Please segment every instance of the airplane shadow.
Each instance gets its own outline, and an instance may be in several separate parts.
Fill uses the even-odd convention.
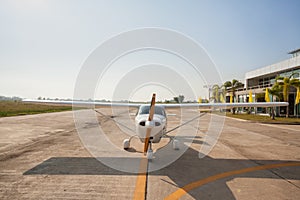
[[[247,168],[262,165],[287,162],[288,161],[272,160],[251,160],[214,158],[207,156],[201,159],[198,159],[198,152],[191,148],[187,148],[189,149],[177,160],[168,166],[157,171],[148,173],[151,176],[166,176],[173,181],[171,182],[164,178],[160,178],[160,184],[169,184],[180,188],[192,182],[225,172]],[[29,170],[23,173],[23,175],[135,175],[137,174],[123,172],[113,169],[103,164],[93,157],[52,157]],[[300,180],[300,166],[296,167],[289,167],[269,169],[263,172],[259,171],[230,176],[211,183],[190,191],[187,191],[189,195],[196,199],[220,199],[220,192],[222,195],[222,199],[236,199],[228,186],[227,182],[237,177],[260,178],[283,179],[281,178],[292,180]],[[127,162],[138,163],[141,158],[114,158],[125,163]],[[148,185],[148,191],[150,186],[152,185]]]
[[[36,175],[40,174],[55,175],[137,175],[133,173],[128,173],[116,170],[109,167],[103,164],[94,157],[52,157],[42,163],[23,173],[23,175]],[[134,159],[138,161],[138,158],[116,158],[125,160],[131,159],[130,160]]]

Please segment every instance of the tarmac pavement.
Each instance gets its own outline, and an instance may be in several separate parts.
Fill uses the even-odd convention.
[[[78,136],[74,123],[72,111],[64,112],[33,115],[14,117],[0,118],[0,199],[149,199],[242,199],[298,199],[300,195],[300,125],[269,125],[242,121],[230,118],[226,118],[222,132],[216,144],[210,153],[203,158],[199,158],[199,150],[204,145],[208,145],[205,140],[211,119],[211,114],[206,114],[200,117],[200,127],[194,122],[189,123],[182,128],[185,134],[184,139],[181,145],[189,145],[183,155],[169,165],[159,170],[143,173],[143,168],[150,170],[161,157],[155,158],[150,162],[145,161],[141,152],[142,146],[137,139],[133,139],[131,152],[125,152],[134,158],[141,173],[137,174],[122,172],[111,168],[101,163],[88,152]],[[99,115],[98,120],[111,142],[122,149],[122,141],[128,136],[114,123],[113,118]],[[169,109],[169,113],[177,114],[168,117],[168,131],[180,125],[180,109]],[[168,146],[169,138],[164,138],[161,143],[153,146],[154,150]],[[110,110],[101,108],[101,112],[111,116]],[[196,138],[188,137],[189,133],[196,132]],[[180,129],[175,129],[170,135],[176,135]],[[87,124],[87,131],[94,127]],[[123,118],[121,114],[115,118]],[[104,154],[109,155],[110,151]]]

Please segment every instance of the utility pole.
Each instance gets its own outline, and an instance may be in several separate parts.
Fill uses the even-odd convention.
[[[205,85],[204,84],[203,88],[208,88],[208,100],[210,103],[211,93],[213,85],[209,84]]]

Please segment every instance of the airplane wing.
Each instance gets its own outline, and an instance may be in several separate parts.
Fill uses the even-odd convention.
[[[231,109],[229,108],[246,107],[273,107],[286,106],[290,105],[286,102],[258,102],[254,103],[191,103],[173,104],[157,104],[163,106],[166,108],[190,107],[207,108],[226,108]]]
[[[56,100],[38,100],[26,99],[21,100],[24,102],[33,103],[41,103],[58,104],[66,104],[79,106],[82,105],[91,105],[107,107],[134,107],[138,108],[143,104],[129,103],[125,103],[107,102],[87,101],[74,101]]]
[[[256,102],[254,103],[192,103],[170,104],[156,104],[167,108],[198,108],[226,108],[228,109],[236,107],[273,107],[286,106],[290,105],[286,102]],[[107,107],[133,107],[137,108],[141,106],[141,105],[145,105],[147,103],[124,103],[108,102],[86,101],[69,101],[47,100],[40,100],[24,99],[23,102],[41,103],[60,104],[83,105],[93,105]]]

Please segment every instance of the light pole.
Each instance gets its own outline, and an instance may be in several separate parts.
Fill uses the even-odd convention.
[[[208,85],[204,85],[203,88],[208,88],[208,100],[210,103],[211,94],[210,96],[212,89],[213,85],[207,84]]]

